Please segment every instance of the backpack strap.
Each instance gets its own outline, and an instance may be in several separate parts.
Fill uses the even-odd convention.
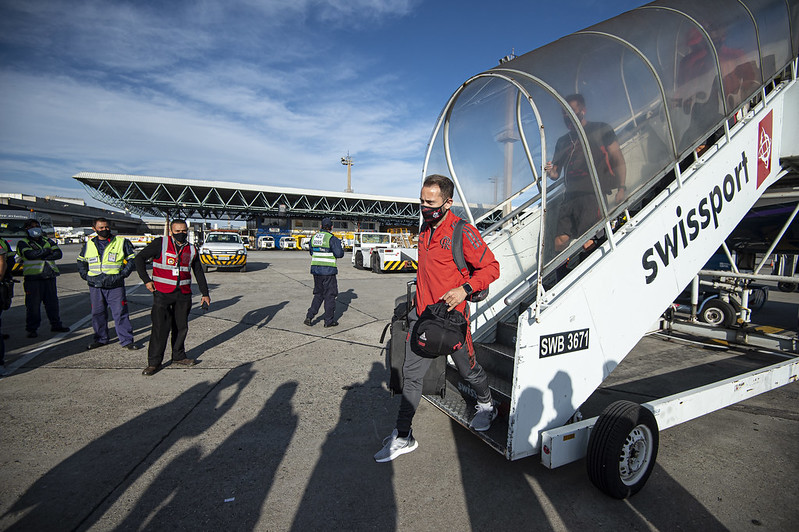
[[[452,240],[452,250],[453,260],[456,266],[465,278],[469,279],[469,269],[464,257],[463,248],[463,230],[466,224],[466,220],[459,219],[454,228]]]

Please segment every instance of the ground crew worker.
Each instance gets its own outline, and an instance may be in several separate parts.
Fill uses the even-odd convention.
[[[92,315],[92,324],[94,332],[93,342],[86,347],[90,350],[105,346],[109,343],[108,318],[108,310],[110,309],[115,325],[116,332],[121,346],[131,350],[139,349],[134,343],[132,327],[129,316],[124,281],[135,269],[135,250],[128,239],[118,236],[112,236],[108,221],[104,218],[98,218],[92,223],[97,236],[87,241],[82,248],[77,258],[77,266],[79,274],[89,284]]]
[[[408,314],[409,330],[412,331],[418,319],[427,307],[441,301],[445,302],[450,310],[461,312],[468,322],[469,317],[466,298],[474,292],[483,290],[499,277],[499,264],[475,227],[467,223],[463,228],[463,250],[464,258],[473,271],[467,279],[455,263],[451,247],[455,228],[460,219],[450,211],[453,204],[454,183],[445,176],[434,174],[426,178],[420,193],[421,212],[424,222],[419,235],[417,280],[415,306]],[[419,446],[411,432],[412,420],[421,399],[423,379],[433,360],[418,355],[410,348],[410,333],[406,342],[406,353],[403,368],[403,385],[401,402],[394,431],[384,441],[384,446],[373,458],[378,462],[388,462],[403,454],[411,452]],[[476,394],[476,411],[469,426],[476,431],[487,431],[498,413],[493,403],[485,372],[476,359],[469,332],[464,345],[450,355],[461,376]]]
[[[313,319],[324,301],[324,327],[334,327],[339,325],[335,318],[335,301],[338,294],[337,279],[337,271],[336,259],[343,257],[344,253],[340,239],[334,236],[331,232],[333,224],[330,218],[324,218],[321,223],[322,231],[315,234],[311,240],[309,247],[309,252],[312,257],[310,271],[314,278],[313,300],[308,310],[304,324],[311,327]]]
[[[23,286],[25,293],[26,317],[26,329],[28,338],[34,338],[38,336],[37,330],[41,322],[41,304],[43,303],[50,323],[52,332],[69,332],[69,328],[64,326],[61,322],[57,292],[56,278],[60,273],[54,261],[62,259],[62,252],[55,242],[45,236],[39,222],[34,219],[28,219],[23,226],[28,236],[19,240],[16,252],[18,260],[21,261],[23,272]]]
[[[191,274],[193,272],[202,296],[202,303],[205,309],[211,303],[206,280],[196,247],[188,242],[188,226],[185,220],[176,219],[170,223],[170,236],[156,238],[137,255],[135,261],[137,272],[147,288],[153,295],[153,305],[151,313],[152,326],[151,337],[148,348],[148,365],[141,374],[148,376],[154,375],[161,367],[168,338],[171,330],[172,363],[187,367],[195,365],[195,360],[186,358],[185,341],[188,330],[188,317],[192,305]],[[153,278],[147,274],[146,263],[151,258],[153,262]]]
[[[11,270],[8,259],[10,258],[10,248],[8,244],[4,239],[0,238],[0,280],[5,281],[6,274],[10,272]],[[5,349],[4,338],[0,334],[0,371],[5,371]],[[5,307],[5,301],[0,301],[0,318]]]

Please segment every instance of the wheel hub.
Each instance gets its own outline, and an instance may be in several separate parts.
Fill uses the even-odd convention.
[[[619,471],[622,482],[627,485],[634,484],[638,479],[647,469],[647,465],[651,459],[652,448],[651,444],[652,436],[648,428],[644,425],[638,425],[629,433],[624,445],[622,447],[619,459]]]

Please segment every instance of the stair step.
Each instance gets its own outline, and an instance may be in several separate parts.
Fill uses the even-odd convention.
[[[492,343],[490,344],[475,344],[475,353],[478,361],[488,374],[493,376],[506,382],[508,384],[499,386],[499,390],[509,396],[510,384],[513,379],[515,349],[509,347],[498,343]]]
[[[493,400],[498,411],[498,415],[487,432],[477,432],[469,429],[469,423],[475,412],[476,400],[476,394],[468,384],[460,378],[459,372],[448,364],[446,374],[447,385],[444,399],[438,396],[422,396],[430,403],[454,419],[461,425],[475,434],[503,455],[507,455],[508,423],[508,416],[510,405],[509,397],[502,393],[496,394],[497,390],[492,383],[493,377],[489,374],[489,384],[492,389]]]
[[[517,323],[498,322],[496,330],[496,343],[509,347],[515,350],[517,334]]]

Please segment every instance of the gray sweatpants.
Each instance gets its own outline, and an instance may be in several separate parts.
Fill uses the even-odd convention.
[[[410,348],[410,334],[405,346],[405,360],[403,368],[403,391],[396,425],[396,429],[400,432],[410,431],[413,418],[422,396],[422,387],[423,379],[433,359],[418,356]],[[461,376],[472,388],[476,392],[479,403],[491,403],[491,395],[485,372],[479,364],[469,356],[468,348],[465,344],[451,356]],[[408,314],[409,324],[409,331],[411,331],[419,317],[415,309]]]

